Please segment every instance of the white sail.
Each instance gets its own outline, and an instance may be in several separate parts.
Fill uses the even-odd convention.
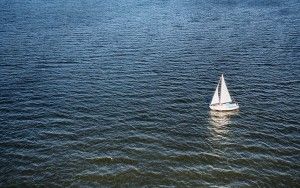
[[[220,102],[221,104],[226,103],[232,102],[232,100],[226,85],[223,74],[222,73],[221,80],[221,85],[220,98]]]
[[[219,82],[215,91],[211,102],[210,105],[219,103],[219,93],[218,95],[219,87]]]

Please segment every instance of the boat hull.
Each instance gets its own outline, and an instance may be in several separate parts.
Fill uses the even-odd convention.
[[[211,110],[218,111],[232,111],[237,110],[239,109],[239,105],[236,103],[227,103],[223,104],[214,104],[209,106]]]

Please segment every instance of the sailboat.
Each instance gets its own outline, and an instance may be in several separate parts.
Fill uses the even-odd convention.
[[[231,97],[227,88],[223,74],[222,74],[216,89],[213,96],[212,100],[209,107],[210,107],[211,110],[220,111],[230,111],[239,109],[239,107],[238,103],[233,101]]]

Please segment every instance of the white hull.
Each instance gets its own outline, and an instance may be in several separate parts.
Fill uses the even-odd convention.
[[[223,104],[214,104],[209,106],[211,110],[218,111],[230,111],[237,110],[239,109],[239,105],[236,103],[227,103]]]

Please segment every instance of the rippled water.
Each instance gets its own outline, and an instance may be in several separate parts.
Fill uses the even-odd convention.
[[[50,1],[40,0],[29,1],[13,0],[0,0],[0,186],[30,186],[34,185],[55,186],[148,186],[153,187],[242,186],[281,186],[300,187],[299,87],[300,83],[299,20],[300,5],[298,0],[281,1],[277,0],[163,0],[158,1],[138,0],[125,0],[107,1],[89,0],[85,1],[57,0]],[[232,114],[210,113],[208,106],[221,73],[225,74],[229,89],[240,105],[240,111]]]

